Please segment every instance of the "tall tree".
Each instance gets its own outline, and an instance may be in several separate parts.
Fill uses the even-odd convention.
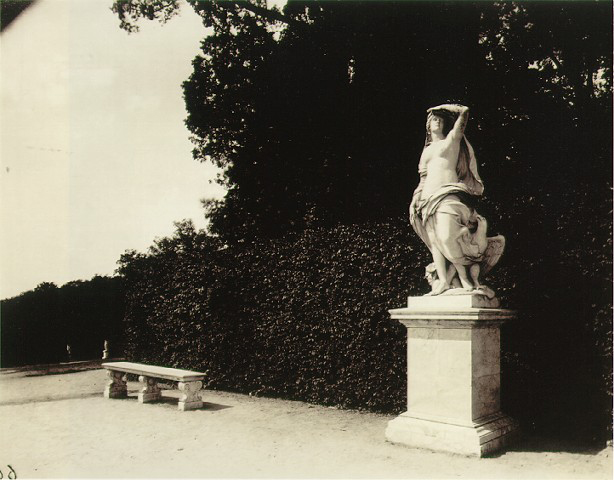
[[[219,181],[229,189],[224,200],[205,202],[213,231],[229,240],[278,235],[314,224],[352,223],[404,215],[411,191],[417,180],[416,166],[424,136],[425,109],[441,101],[459,101],[474,107],[468,129],[481,162],[490,202],[518,205],[535,192],[549,189],[554,197],[562,183],[592,181],[596,175],[609,178],[611,169],[611,29],[607,2],[521,2],[381,2],[289,1],[282,12],[268,8],[265,1],[190,1],[192,6],[214,32],[202,41],[202,53],[193,61],[194,71],[184,85],[188,125],[195,145],[194,156],[198,161],[211,161],[224,169]],[[113,5],[125,28],[132,31],[139,16],[167,21],[178,8],[175,1],[120,0]],[[609,187],[602,181],[601,199]],[[510,178],[518,181],[510,189]]]

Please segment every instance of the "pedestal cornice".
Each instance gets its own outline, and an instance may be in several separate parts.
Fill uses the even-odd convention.
[[[441,308],[406,307],[388,310],[392,319],[398,320],[407,327],[463,328],[473,327],[474,328],[483,328],[495,325],[499,325],[506,321],[516,317],[516,312],[512,310],[496,308],[471,308],[457,309]]]

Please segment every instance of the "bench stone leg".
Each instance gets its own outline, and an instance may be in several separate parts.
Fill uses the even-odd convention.
[[[138,396],[138,401],[141,403],[149,403],[157,401],[161,398],[161,390],[158,386],[156,378],[144,376],[139,376],[139,382],[141,383],[142,387]]]
[[[202,408],[203,404],[199,394],[202,387],[202,381],[195,381],[193,382],[179,382],[178,385],[179,390],[183,393],[179,400],[178,409],[182,411]]]
[[[127,398],[127,386],[125,378],[125,374],[122,372],[107,370],[108,381],[104,391],[104,398]]]

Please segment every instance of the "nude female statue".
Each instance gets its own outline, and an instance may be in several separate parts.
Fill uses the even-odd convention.
[[[480,279],[496,264],[504,249],[504,238],[500,236],[490,238],[486,237],[487,221],[472,208],[473,199],[482,195],[484,186],[477,170],[477,164],[473,149],[463,134],[470,113],[467,106],[444,104],[427,110],[427,136],[419,164],[420,182],[414,193],[410,207],[410,223],[432,253],[434,264],[427,266],[427,272],[437,277],[431,278],[432,291],[428,295],[439,295],[459,283],[465,291],[479,289],[489,296],[494,295],[491,290],[480,283]]]

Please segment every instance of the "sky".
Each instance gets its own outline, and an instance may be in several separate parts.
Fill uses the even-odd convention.
[[[206,32],[199,18],[188,5],[182,5],[181,14],[162,27],[156,22],[142,22],[140,33],[129,34],[119,28],[119,19],[110,11],[112,0],[38,0],[0,34],[0,298],[11,297],[47,281],[60,285],[73,280],[87,280],[96,275],[112,275],[121,254],[129,248],[144,252],[157,237],[173,234],[175,221],[191,218],[198,228],[206,226],[200,199],[208,197],[222,198],[224,190],[212,182],[217,172],[214,166],[197,162],[192,157],[181,85],[191,72],[191,63]]]

